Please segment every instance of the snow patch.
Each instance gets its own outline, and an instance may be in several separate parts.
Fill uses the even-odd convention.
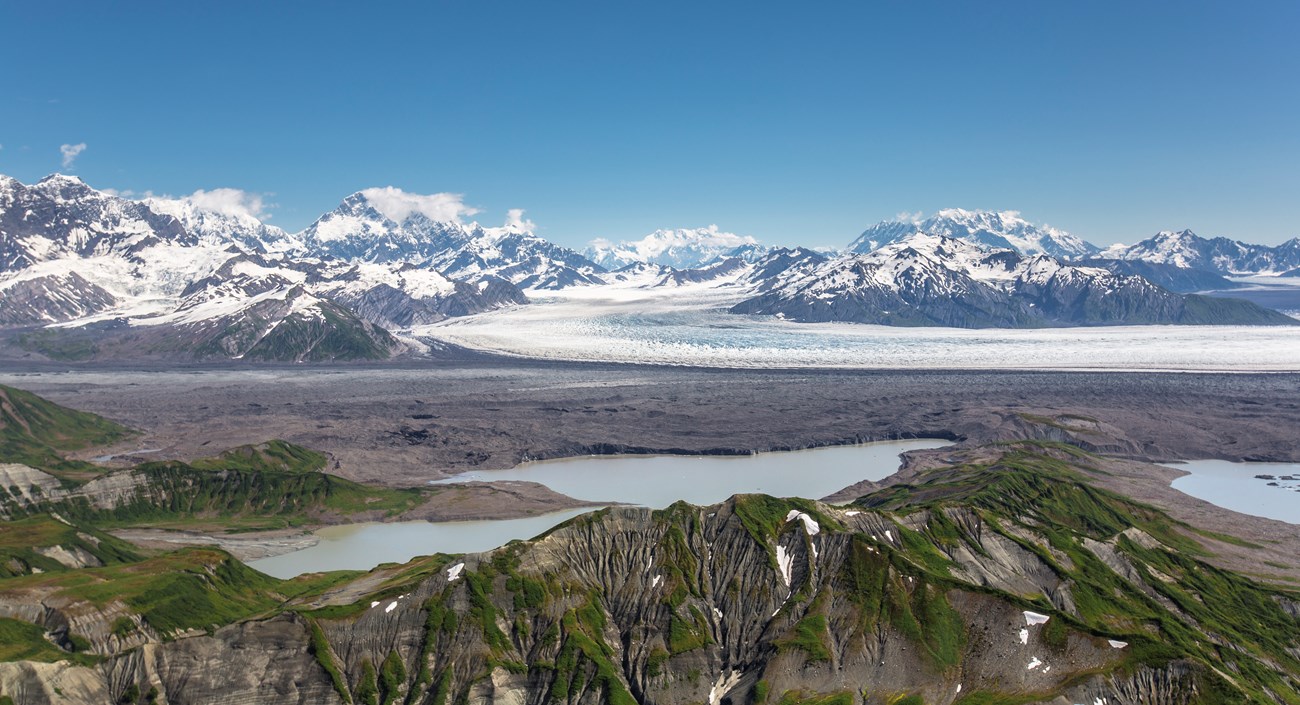
[[[447,569],[447,576],[448,582],[453,582],[458,579],[465,566],[463,562],[455,565]]]
[[[791,586],[793,561],[793,556],[787,553],[783,546],[778,546],[776,550],[776,556],[779,569],[784,585],[788,587]]]
[[[1038,667],[1042,665],[1043,663],[1039,658],[1035,656],[1030,661],[1027,666],[1027,670],[1033,670]]]
[[[803,523],[806,533],[811,536],[816,535],[820,532],[820,526],[811,516],[798,510],[792,509],[787,513],[786,520],[787,523],[793,520],[798,519]]]
[[[1044,624],[1049,621],[1050,616],[1030,611],[1024,611],[1023,613],[1027,625],[1032,626]]]
[[[1108,644],[1113,648],[1118,649],[1122,649],[1128,646],[1128,643],[1124,641],[1114,640],[1108,640]]]
[[[1029,632],[1027,628],[1019,630],[1018,634],[1021,645],[1027,645],[1029,636]]]
[[[734,688],[741,678],[741,672],[733,670],[728,674],[720,674],[711,689],[709,696],[709,701],[710,705],[715,705],[719,695],[724,695],[733,688]]]
[[[397,604],[397,600],[393,600],[395,601],[390,602],[388,606],[384,609],[385,613],[390,613],[396,608]]]

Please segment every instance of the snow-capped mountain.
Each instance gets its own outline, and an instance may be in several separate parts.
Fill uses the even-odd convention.
[[[1300,266],[1300,238],[1294,238],[1275,247],[1239,242],[1224,237],[1206,238],[1200,237],[1190,230],[1164,231],[1133,245],[1115,245],[1100,253],[1101,257],[1125,260],[1136,260],[1227,274],[1278,274]]]
[[[1224,291],[1244,286],[1212,271],[1186,268],[1168,264],[1135,259],[1130,260],[1089,257],[1072,262],[1081,265],[1106,269],[1116,274],[1140,276],[1157,285],[1177,293],[1192,293],[1210,291]]]
[[[988,248],[1012,250],[1025,255],[1044,254],[1063,259],[1083,257],[1097,252],[1099,248],[1067,232],[1045,225],[1035,225],[1023,219],[1018,211],[992,211],[953,209],[945,209],[925,219],[918,221],[886,221],[870,227],[848,246],[848,251],[856,253],[867,253],[893,243],[897,243],[920,233],[959,239]]]
[[[391,328],[398,329],[440,321],[449,317],[470,315],[510,305],[526,304],[529,300],[518,287],[503,279],[485,277],[473,282],[453,280],[430,268],[404,263],[351,263],[338,262],[316,269],[307,284],[313,293],[344,305],[366,320]]]
[[[143,333],[144,340],[155,339],[143,352],[156,353],[174,349],[194,358],[219,357],[256,360],[310,361],[387,357],[398,344],[389,333],[334,302],[311,294],[299,276],[240,257],[229,262],[211,276],[190,286],[174,310],[160,315],[131,318],[130,327]]]
[[[668,266],[677,269],[690,269],[730,255],[739,248],[754,247],[758,243],[753,237],[721,231],[715,224],[704,228],[686,229],[665,229],[657,230],[638,240],[615,242],[604,239],[593,240],[583,253],[592,261],[607,269],[613,270],[637,263],[647,263]]]
[[[55,174],[29,187],[9,177],[0,176],[0,272],[15,271],[42,262],[71,257],[89,257],[111,254],[128,256],[159,242],[172,242],[185,246],[197,245],[198,241],[173,217],[156,213],[141,203],[107,195],[93,189],[76,177]]]
[[[291,235],[278,227],[267,224],[236,203],[228,203],[229,199],[221,199],[222,192],[233,192],[233,189],[217,189],[211,192],[200,191],[190,197],[180,198],[148,197],[141,202],[154,212],[176,218],[187,232],[203,243],[225,247],[234,242],[248,252],[281,252],[302,251],[302,245]]]
[[[298,236],[306,253],[354,262],[403,262],[431,267],[453,278],[475,281],[491,277],[503,279],[524,288],[553,289],[576,284],[599,284],[604,270],[576,252],[535,236],[522,220],[499,227],[485,227],[475,223],[465,224],[456,219],[460,214],[453,204],[436,200],[437,196],[418,196],[393,189],[370,189],[349,195],[339,207],[318,219]]]
[[[301,238],[264,224],[248,213],[207,208],[203,198],[131,200],[93,189],[76,178],[55,175],[31,186],[0,176],[0,244],[6,256],[0,271],[0,327],[54,326],[47,335],[90,336],[105,354],[258,357],[269,349],[287,360],[348,357],[351,353],[338,346],[350,340],[356,357],[387,356],[392,347],[390,334],[377,326],[403,327],[528,301],[517,286],[484,273],[474,282],[456,281],[431,268],[397,261],[370,263],[307,255]],[[484,231],[471,245],[507,241],[518,232],[505,228]]]
[[[1009,249],[991,250],[945,236],[916,234],[866,254],[850,254],[818,263],[814,262],[784,270],[769,280],[758,295],[731,308],[734,313],[775,315],[799,321],[846,321],[892,325],[935,325],[976,328],[1155,323],[1219,323],[1294,324],[1294,320],[1247,302],[1177,295],[1136,276],[1116,275],[1105,269],[1072,265],[1045,255],[1025,256]]]

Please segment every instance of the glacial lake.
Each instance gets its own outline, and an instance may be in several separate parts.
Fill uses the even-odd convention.
[[[932,439],[881,442],[798,451],[762,453],[748,456],[590,456],[525,464],[508,470],[472,472],[432,484],[447,484],[470,481],[526,480],[541,483],[556,491],[579,499],[663,508],[681,499],[700,506],[720,502],[737,493],[763,493],[776,496],[823,497],[863,480],[880,480],[898,471],[901,452],[948,446],[950,442]],[[326,527],[315,533],[321,542],[309,548],[251,562],[249,566],[276,577],[289,578],[303,573],[347,569],[367,570],[385,562],[404,562],[422,554],[480,552],[514,540],[533,538],[562,521],[592,510],[584,508],[513,520],[453,522],[393,522]]]
[[[1268,518],[1300,525],[1300,463],[1240,463],[1209,459],[1167,465],[1191,473],[1173,481],[1170,486],[1186,494],[1239,513]],[[1258,475],[1271,475],[1275,479],[1260,479]],[[1284,477],[1293,477],[1297,480],[1285,480]]]

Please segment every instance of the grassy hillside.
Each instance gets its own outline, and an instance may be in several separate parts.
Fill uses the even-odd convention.
[[[29,392],[6,386],[0,384],[0,462],[15,462],[54,472],[82,472],[94,469],[89,464],[66,460],[61,457],[60,452],[110,444],[132,435],[132,430],[96,415],[63,407]]]
[[[50,515],[39,515],[0,524],[0,578],[43,572],[49,573],[72,569],[81,565],[108,565],[135,562],[142,558],[141,553],[131,544],[89,527],[77,526]]]

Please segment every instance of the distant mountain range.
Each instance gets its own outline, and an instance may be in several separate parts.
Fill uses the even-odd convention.
[[[771,279],[760,294],[732,307],[734,313],[771,315],[806,322],[841,321],[907,326],[947,326],[971,328],[1014,328],[1081,325],[1182,324],[1222,324],[1291,325],[1295,319],[1248,302],[1173,293],[1140,276],[1116,273],[1103,268],[1070,264],[1046,255],[1024,255],[1008,249],[990,250],[957,238],[918,233],[865,254],[849,254],[819,262],[812,260],[784,270]]]
[[[27,348],[51,356],[241,358],[292,360],[384,358],[401,346],[385,328],[399,328],[528,302],[521,287],[552,287],[599,282],[592,274],[604,271],[577,254],[519,229],[433,221],[416,212],[398,222],[386,216],[359,192],[303,232],[294,235],[251,218],[213,212],[182,200],[133,201],[93,189],[74,177],[55,175],[29,187],[6,177],[0,183],[0,326],[41,330],[21,336]]]
[[[1069,259],[1091,255],[1098,252],[1099,248],[1067,232],[1047,226],[1034,225],[1023,219],[1018,211],[971,211],[960,209],[945,209],[921,221],[885,221],[869,228],[847,247],[850,252],[867,253],[888,245],[901,242],[917,234],[926,234],[963,240],[986,248],[1011,250],[1028,255],[1044,254],[1059,258]]]
[[[720,231],[714,224],[705,228],[687,229],[659,229],[638,240],[617,242],[600,239],[593,241],[583,254],[596,263],[608,269],[613,270],[641,263],[659,265],[681,269],[694,268],[731,254],[742,248],[752,249],[757,247],[757,242],[753,237]]]
[[[1163,231],[1148,239],[1133,245],[1115,245],[1102,252],[1101,257],[1132,261],[1140,261],[1224,274],[1280,274],[1300,267],[1300,238],[1295,238],[1274,247],[1246,243],[1219,237],[1209,239],[1200,237],[1188,229],[1176,232]]]
[[[1300,268],[1300,240],[1267,247],[1165,232],[1135,245],[1100,249],[1062,230],[1031,224],[1014,212],[945,210],[923,220],[881,223],[866,230],[844,254],[763,246],[753,238],[709,228],[660,230],[634,242],[595,242],[585,255],[537,237],[521,216],[498,228],[465,221],[434,198],[388,189],[359,190],[299,233],[289,233],[246,213],[211,208],[196,199],[128,199],[91,188],[74,176],[54,175],[30,186],[0,175],[0,327],[10,330],[9,343],[32,353],[63,359],[144,358],[327,360],[387,357],[409,345],[388,332],[530,302],[526,292],[588,286],[663,288],[727,288],[740,299],[733,312],[782,316],[791,320],[980,327],[1170,323],[1286,324],[1293,319],[1243,302],[1182,295],[1234,286],[1223,274],[1291,272]]]

